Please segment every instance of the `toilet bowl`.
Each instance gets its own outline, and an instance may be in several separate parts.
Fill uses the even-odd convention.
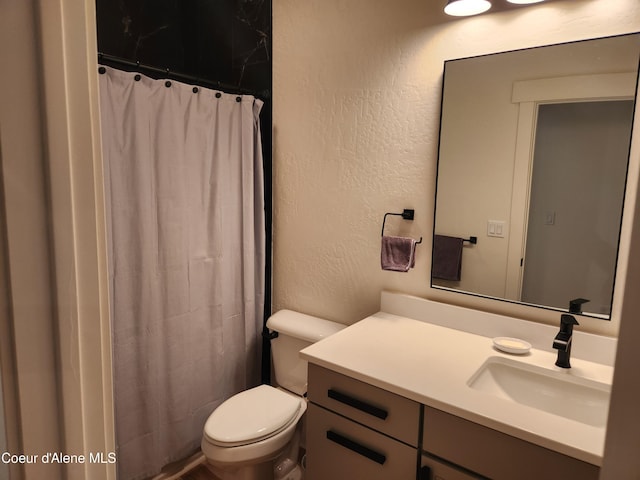
[[[307,409],[306,400],[268,385],[261,385],[233,396],[218,407],[208,419],[205,425],[202,446],[202,450],[209,462],[223,467],[273,459],[279,455],[291,439],[299,420]]]
[[[215,409],[206,421],[201,444],[202,451],[215,473],[223,480],[272,480],[276,478],[287,479],[291,476],[274,477],[275,461],[289,450],[295,450],[293,455],[297,457],[297,448],[290,449],[292,441],[301,428],[301,420],[306,410],[306,361],[299,358],[299,351],[309,345],[344,328],[344,325],[287,310],[281,310],[268,319],[267,326],[273,332],[272,351],[275,378],[278,386],[261,385],[239,393],[228,399]],[[298,463],[296,459],[289,459],[289,463]]]

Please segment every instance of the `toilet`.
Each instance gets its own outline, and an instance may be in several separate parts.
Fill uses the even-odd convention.
[[[239,393],[228,399],[212,412],[205,424],[201,445],[202,451],[213,471],[223,480],[295,480],[301,477],[295,473],[287,473],[288,470],[296,469],[297,439],[302,424],[301,419],[307,408],[305,396],[307,389],[307,362],[299,358],[299,351],[312,344],[343,329],[345,325],[288,310],[280,310],[267,320],[267,326],[273,333],[271,344],[274,374],[277,387],[262,385]],[[288,450],[295,450],[294,459],[281,459]],[[274,469],[284,471],[274,477]]]

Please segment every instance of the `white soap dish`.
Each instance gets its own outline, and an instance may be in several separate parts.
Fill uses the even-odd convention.
[[[516,354],[524,354],[529,352],[531,348],[531,344],[523,340],[515,338],[507,337],[497,337],[493,339],[493,343],[496,349],[507,353]]]

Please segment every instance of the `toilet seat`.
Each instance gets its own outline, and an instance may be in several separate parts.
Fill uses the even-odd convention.
[[[288,427],[291,423],[297,419],[303,399],[287,393],[268,385],[260,386],[241,392],[226,400],[210,415],[205,424],[204,435],[207,441],[214,445],[225,447],[231,447],[250,444],[275,435]]]

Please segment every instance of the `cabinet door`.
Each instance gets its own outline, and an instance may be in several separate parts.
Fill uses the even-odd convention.
[[[599,475],[599,467],[502,433],[430,407],[424,407],[423,450],[431,454],[494,480],[597,480]]]
[[[307,465],[306,476],[307,480],[415,480],[417,467],[417,450],[411,447],[338,415],[310,402],[307,413]]]
[[[484,477],[477,476],[441,462],[429,456],[423,455],[422,458],[419,480],[482,480]]]

